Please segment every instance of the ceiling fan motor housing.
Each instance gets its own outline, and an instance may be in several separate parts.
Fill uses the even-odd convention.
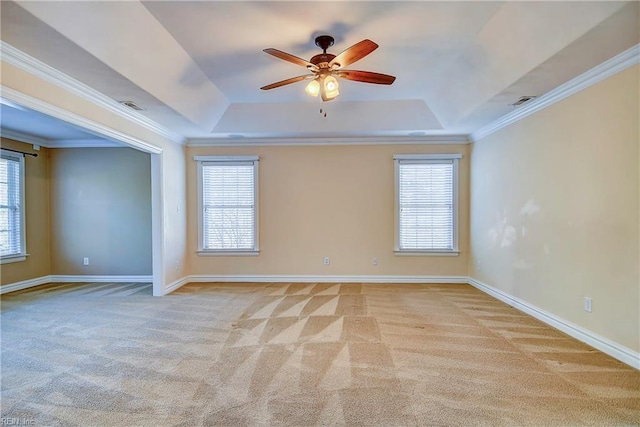
[[[329,62],[334,59],[336,55],[324,53],[320,54],[319,54],[312,57],[309,62],[310,62],[320,68],[328,68],[329,66]]]

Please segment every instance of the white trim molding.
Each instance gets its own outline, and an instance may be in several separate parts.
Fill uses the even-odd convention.
[[[159,154],[163,149],[137,138],[128,135],[112,128],[85,118],[81,116],[17,91],[0,84],[0,94],[2,97],[26,107],[81,127],[110,139],[121,142],[127,145],[138,148],[146,152]]]
[[[637,369],[640,369],[640,353],[598,335],[584,328],[569,322],[557,316],[531,304],[473,278],[469,277],[468,283],[483,292],[539,320],[548,325],[565,333],[570,336],[595,348]]]
[[[161,296],[167,295],[183,286],[191,281],[189,280],[189,276],[185,276],[185,277],[179,279],[165,286],[164,288]]]
[[[452,153],[450,154],[396,154],[393,156],[394,160],[408,161],[416,161],[416,163],[422,163],[435,160],[445,160],[460,159],[464,156],[460,153]]]
[[[458,211],[459,202],[458,198],[459,164],[459,160],[463,157],[461,153],[446,153],[444,154],[396,154],[393,156],[394,162],[394,253],[397,257],[399,255],[416,256],[458,256],[459,252],[458,241],[459,232]],[[451,232],[452,248],[439,248],[417,247],[411,248],[403,247],[401,240],[401,201],[404,193],[401,187],[401,174],[405,166],[410,165],[422,165],[426,167],[431,164],[444,165],[449,163],[452,167],[451,173],[452,217],[452,225]],[[421,194],[428,199],[428,194]],[[440,183],[444,184],[444,180]]]
[[[612,76],[634,65],[640,63],[640,43],[625,51],[539,97],[527,103],[510,113],[472,133],[469,138],[473,142],[483,138],[524,118],[575,94]]]
[[[128,283],[130,282],[151,283],[152,281],[152,275],[50,275],[51,282],[56,283],[79,283],[84,282],[88,283],[101,282]]]
[[[0,294],[3,294],[20,290],[38,286],[52,282],[49,275],[40,277],[29,279],[0,286]]]
[[[258,256],[260,252],[259,243],[259,156],[195,156],[193,160],[197,162],[198,241],[197,256]],[[252,200],[243,199],[242,202],[249,206],[247,203],[251,202],[251,211],[253,218],[251,242],[251,247],[230,248],[220,247],[214,247],[214,242],[207,242],[205,237],[209,234],[205,226],[213,224],[205,224],[204,205],[206,197],[212,194],[206,185],[214,185],[213,181],[206,179],[205,170],[225,168],[226,167],[249,168],[251,172],[251,185],[253,189]],[[230,189],[237,190],[234,185],[239,186],[244,192],[245,181],[248,177],[244,172],[238,174],[243,178],[241,183],[222,184],[227,192],[227,186],[231,185]],[[224,242],[219,242],[220,246],[224,246]]]
[[[32,57],[0,39],[0,49],[3,61],[70,92],[130,121],[176,143],[182,144],[186,142],[184,137],[141,114],[123,105],[109,97],[83,83]]]
[[[435,284],[467,284],[467,277],[463,276],[426,276],[394,275],[191,275],[187,277],[188,282],[244,282],[267,283],[374,283],[393,283],[412,284],[416,283]]]
[[[26,261],[26,260],[29,255],[30,254],[17,254],[19,255],[8,256],[0,258],[0,265]]]

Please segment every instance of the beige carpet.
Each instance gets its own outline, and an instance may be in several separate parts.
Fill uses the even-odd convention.
[[[1,314],[2,420],[31,420],[29,425],[100,426],[300,425],[426,426],[523,425],[640,425],[640,372],[611,358],[466,285],[288,284],[190,284],[163,298],[153,298],[148,284],[94,284],[47,285],[2,296]]]

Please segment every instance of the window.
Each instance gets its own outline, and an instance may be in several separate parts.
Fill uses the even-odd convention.
[[[24,158],[22,154],[1,150],[0,155],[0,257],[3,263],[7,262],[24,261],[26,257],[25,238],[24,205]]]
[[[256,255],[258,251],[258,229],[257,225],[258,211],[258,157],[207,157],[198,156],[194,158],[198,163],[199,207],[199,253],[203,255]]]
[[[445,155],[394,155],[396,176],[396,232],[395,253],[400,254],[425,254],[454,255],[458,254],[457,237],[457,186],[458,160],[463,156],[456,154]]]

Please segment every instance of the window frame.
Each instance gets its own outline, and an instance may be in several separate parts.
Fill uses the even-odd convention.
[[[394,254],[401,256],[458,256],[460,252],[458,243],[459,237],[459,223],[458,219],[459,215],[458,185],[459,179],[459,160],[463,157],[462,154],[395,154],[394,159],[395,187],[395,204],[394,208],[395,212],[394,241]],[[435,164],[452,163],[452,201],[453,219],[452,242],[453,246],[451,250],[438,249],[400,249],[400,242],[400,165],[403,164]]]
[[[20,252],[18,253],[7,255],[0,255],[0,264],[2,264],[25,261],[28,255],[26,251],[26,220],[25,197],[25,156],[21,153],[0,149],[0,157],[19,162],[19,181],[18,185],[19,199],[19,210],[20,232]]]
[[[198,243],[197,254],[201,256],[259,256],[259,187],[258,183],[259,179],[259,156],[194,156],[194,159],[197,163],[197,182],[198,204]],[[203,209],[204,195],[203,168],[210,164],[252,164],[254,169],[253,181],[254,191],[254,200],[253,249],[208,249],[204,248],[204,227]]]

